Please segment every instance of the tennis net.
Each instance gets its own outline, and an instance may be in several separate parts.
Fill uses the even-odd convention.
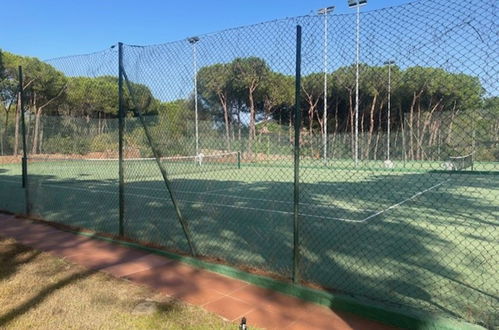
[[[456,171],[465,169],[469,168],[473,169],[473,153],[464,156],[450,157],[447,163],[446,164],[446,169],[451,170],[456,170]]]
[[[116,177],[119,164],[119,158],[69,158],[33,157],[28,160],[32,165],[32,169],[39,174],[45,174],[56,173],[67,177],[76,176],[90,178]],[[223,171],[229,169],[236,169],[240,167],[240,159],[238,151],[225,153],[206,155],[200,154],[196,156],[182,156],[164,157],[160,158],[162,164],[166,170],[168,175],[175,176],[196,173],[201,173],[215,171]],[[155,158],[127,158],[123,161],[125,172],[125,176],[127,180],[141,178],[161,177],[161,173]]]

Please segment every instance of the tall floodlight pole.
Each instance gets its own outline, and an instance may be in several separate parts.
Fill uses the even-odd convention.
[[[360,47],[360,7],[367,4],[367,0],[348,0],[348,6],[351,8],[356,8],[356,83],[355,106],[355,126],[354,149],[354,157],[355,165],[358,166],[359,154],[358,136],[359,134],[359,69]]]
[[[390,134],[391,126],[390,128],[391,122],[391,66],[396,62],[392,60],[389,60],[384,62],[385,65],[388,65],[388,90],[387,111],[387,152],[386,157],[389,162],[390,159]]]
[[[327,127],[327,67],[328,61],[327,54],[327,48],[328,28],[327,21],[329,12],[334,12],[335,6],[326,7],[318,10],[318,15],[324,15],[324,97],[323,120],[323,157],[325,162],[327,159],[327,132],[328,134]]]
[[[193,59],[194,91],[194,95],[195,117],[195,128],[196,152],[196,156],[199,155],[199,142],[198,119],[198,103],[197,80],[197,60],[196,43],[200,40],[199,37],[190,37],[192,38],[188,38],[189,43],[193,44],[192,45]]]

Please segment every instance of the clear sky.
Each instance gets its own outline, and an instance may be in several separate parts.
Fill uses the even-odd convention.
[[[0,49],[23,55],[34,56],[45,59],[68,55],[88,53],[104,49],[120,41],[128,44],[149,45],[184,39],[190,36],[287,17],[306,15],[319,8],[336,5],[336,13],[345,13],[353,11],[347,7],[347,0],[191,0],[18,0],[14,1],[0,0],[0,8],[4,20],[0,32]],[[370,0],[367,6],[363,7],[362,11],[369,11],[415,1],[416,0]]]

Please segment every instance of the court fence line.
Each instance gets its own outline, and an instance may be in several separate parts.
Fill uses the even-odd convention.
[[[54,59],[32,65],[31,60],[0,52],[0,100],[5,107],[0,109],[0,209],[159,246],[186,255],[215,259],[223,263],[276,276],[296,284],[318,287],[388,308],[397,307],[409,312],[444,315],[492,328],[499,326],[497,309],[499,286],[499,244],[496,239],[499,202],[499,112],[498,67],[495,4],[482,0],[455,3],[442,0],[422,0],[380,10],[338,15],[330,12],[268,22],[151,46],[119,44],[101,52]]]

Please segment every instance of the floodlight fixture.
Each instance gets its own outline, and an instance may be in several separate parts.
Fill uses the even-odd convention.
[[[330,6],[328,7],[319,9],[317,12],[317,14],[322,15],[320,14],[324,15],[322,14],[327,14],[334,11],[335,7],[336,6]]]
[[[388,60],[383,63],[385,65],[391,65],[395,64],[395,61],[393,60]]]
[[[196,36],[192,37],[191,37],[187,39],[189,43],[194,44],[200,40],[200,38]]]
[[[352,8],[352,7],[356,7],[365,5],[367,4],[367,0],[348,0],[348,6]]]

